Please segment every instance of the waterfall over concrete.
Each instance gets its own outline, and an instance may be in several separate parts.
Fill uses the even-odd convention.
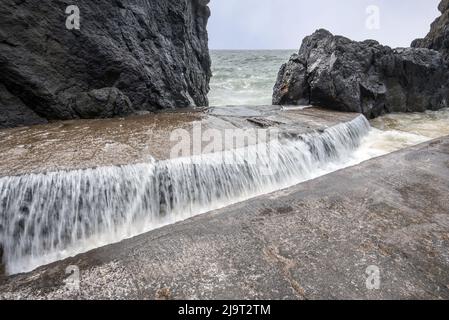
[[[9,274],[29,271],[39,266],[104,245],[120,241],[158,227],[188,218],[199,214],[296,184],[349,165],[348,160],[370,130],[370,125],[362,115],[351,121],[323,130],[301,135],[284,134],[278,139],[272,140],[263,145],[256,145],[234,150],[191,157],[160,161],[154,160],[141,164],[25,175],[0,178],[0,240],[4,250],[4,262]]]

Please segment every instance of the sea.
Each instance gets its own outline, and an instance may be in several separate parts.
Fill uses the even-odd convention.
[[[213,76],[211,80],[209,98],[211,106],[260,105],[271,105],[273,89],[280,68],[297,50],[292,49],[288,50],[211,50]],[[364,146],[366,152],[390,152],[434,139],[442,136],[449,135],[449,108],[437,111],[429,111],[422,113],[401,113],[385,115],[370,122],[373,129]]]

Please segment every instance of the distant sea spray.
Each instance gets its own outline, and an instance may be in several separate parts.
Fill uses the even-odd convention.
[[[239,51],[231,50],[211,50],[213,76],[210,83],[210,92],[208,96],[210,101],[210,106],[243,105],[271,105],[273,89],[280,68],[296,50],[243,50]]]

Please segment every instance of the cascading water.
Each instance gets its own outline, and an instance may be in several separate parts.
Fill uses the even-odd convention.
[[[280,139],[273,140],[263,145],[256,145],[234,150],[191,157],[150,162],[142,164],[26,175],[0,178],[0,238],[4,251],[4,260],[9,274],[29,271],[40,265],[48,263],[104,245],[137,235],[152,229],[259,195],[281,189],[350,165],[350,157],[370,130],[370,125],[362,115],[351,121],[324,130],[302,135],[286,135]]]

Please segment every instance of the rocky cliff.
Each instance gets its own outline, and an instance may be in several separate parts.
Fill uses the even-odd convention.
[[[66,28],[66,21],[72,12],[66,13],[66,8],[73,3],[65,0],[23,1],[3,0],[0,4],[0,127],[9,127],[33,124],[60,119],[112,117],[165,108],[193,106],[204,106],[208,104],[207,96],[211,74],[206,25],[210,14],[207,0],[77,0],[75,4],[79,7],[80,25],[79,30]]]
[[[408,112],[440,109],[449,105],[449,69],[446,60],[445,52],[446,44],[440,39],[443,22],[447,27],[447,19],[441,18],[433,25],[431,33],[426,39],[415,41],[414,48],[393,49],[372,40],[357,42],[340,36],[336,36],[325,30],[318,30],[312,35],[305,38],[298,54],[293,55],[288,62],[282,66],[274,89],[273,104],[311,104],[337,110],[359,112],[371,118],[390,112]],[[447,0],[440,5],[444,17],[448,14]]]
[[[423,39],[417,39],[412,43],[412,47],[419,48],[424,48],[433,49],[442,52],[447,58],[449,54],[449,0],[444,0],[440,2],[438,9],[443,14],[439,17],[432,23],[430,33]]]

